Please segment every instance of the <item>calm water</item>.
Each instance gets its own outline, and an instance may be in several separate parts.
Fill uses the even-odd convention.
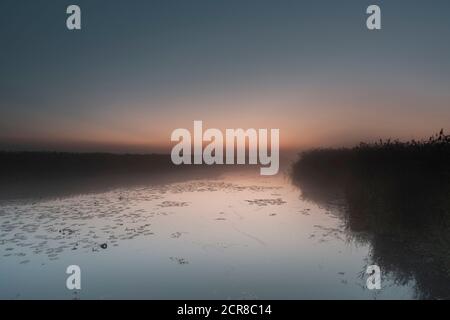
[[[148,185],[126,186],[103,192],[36,200],[4,201],[0,206],[0,299],[50,298],[63,299],[197,299],[310,299],[314,298],[367,299],[414,298],[414,281],[398,284],[383,273],[382,290],[372,291],[366,289],[365,267],[371,263],[371,243],[358,242],[347,232],[340,213],[339,204],[324,207],[302,199],[302,191],[292,184],[288,175],[283,174],[273,177],[262,177],[250,171],[231,172],[206,177],[202,179]],[[82,289],[74,293],[66,289],[66,267],[73,264],[80,265],[82,274]]]

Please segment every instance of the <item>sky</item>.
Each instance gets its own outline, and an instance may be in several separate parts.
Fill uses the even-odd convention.
[[[280,128],[281,148],[290,149],[347,145],[379,138],[426,138],[442,128],[450,132],[450,2],[446,0],[397,0],[393,1],[359,0],[177,0],[108,0],[1,0],[0,5],[0,150],[54,150],[59,151],[162,152],[171,151],[170,133],[177,128],[193,129],[193,120],[202,120],[205,128]],[[366,28],[366,7],[376,3],[382,8],[382,30],[371,31]],[[82,14],[82,30],[70,31],[66,28],[66,7],[71,4],[79,4]]]

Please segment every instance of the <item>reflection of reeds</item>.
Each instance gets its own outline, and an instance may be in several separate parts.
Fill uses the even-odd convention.
[[[342,194],[346,199],[345,222],[350,231],[364,231],[372,238],[373,257],[378,263],[396,274],[400,282],[414,277],[418,285],[420,297],[429,298],[450,298],[450,137],[441,132],[427,140],[404,142],[388,140],[370,144],[362,144],[350,149],[321,149],[304,152],[293,168],[294,181],[305,190],[304,195],[319,198],[318,194],[334,190],[335,194]]]

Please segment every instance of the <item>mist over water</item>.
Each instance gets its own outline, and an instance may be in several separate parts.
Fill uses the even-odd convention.
[[[415,298],[414,279],[400,283],[388,274],[383,274],[382,290],[369,291],[366,287],[366,266],[372,262],[372,247],[370,241],[361,242],[350,234],[342,215],[342,199],[324,203],[302,196],[302,190],[292,183],[289,166],[285,166],[276,177],[260,177],[257,168],[243,166],[232,170],[215,170],[201,169],[197,172],[179,171],[169,180],[163,178],[171,175],[148,177],[147,181],[116,183],[113,188],[74,192],[50,194],[37,199],[27,198],[3,200],[0,205],[0,278],[1,284],[0,298],[12,299],[37,298],[88,299],[229,299],[288,299],[337,298],[342,299]],[[74,293],[66,289],[66,267],[72,264],[80,265],[82,273],[82,289]]]

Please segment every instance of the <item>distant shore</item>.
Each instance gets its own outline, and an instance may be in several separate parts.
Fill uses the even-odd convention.
[[[12,152],[0,151],[0,175],[4,177],[12,174],[29,175],[50,175],[63,174],[67,175],[74,174],[86,174],[90,175],[94,174],[113,173],[131,173],[135,172],[148,173],[175,167],[170,160],[170,155],[158,154],[149,154],[145,155],[131,154],[87,153],[40,152]]]
[[[126,154],[92,153],[35,152],[10,152],[0,151],[0,200],[37,199],[51,197],[69,196],[75,194],[83,194],[93,192],[101,192],[120,187],[181,181],[187,179],[197,179],[212,175],[223,168],[210,168],[205,171],[205,166],[177,166],[172,163],[170,155],[160,154]]]

